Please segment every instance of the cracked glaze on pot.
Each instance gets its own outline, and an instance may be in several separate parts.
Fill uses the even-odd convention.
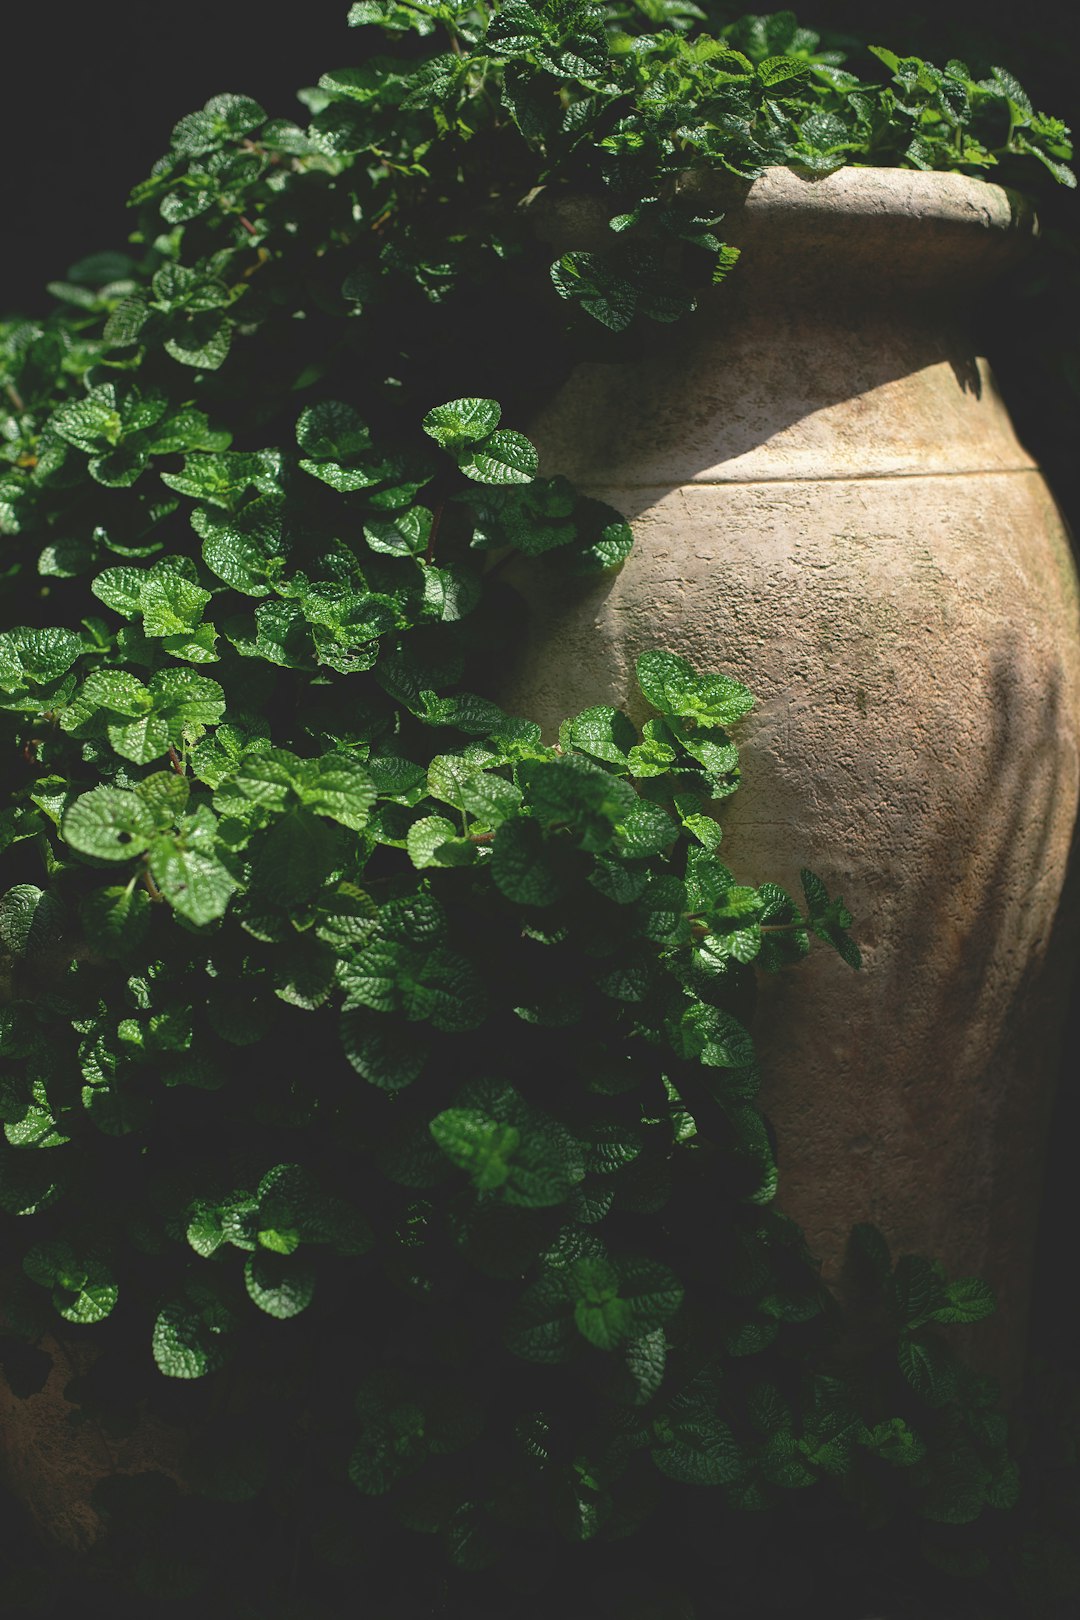
[[[746,681],[759,704],[741,728],[744,785],[724,810],[724,858],[744,883],[775,879],[798,892],[798,866],[808,864],[849,901],[865,962],[856,976],[827,950],[763,986],[757,1022],[766,1105],[780,1136],[781,1206],[800,1221],[829,1278],[836,1278],[849,1226],[865,1218],[881,1224],[896,1252],[921,1251],[989,1279],[999,1291],[1000,1316],[974,1333],[970,1352],[1012,1381],[1019,1364],[1045,1141],[1071,932],[1060,904],[1077,809],[1080,660],[1076,577],[1064,526],[1036,466],[1017,441],[986,362],[973,353],[960,321],[966,296],[1023,251],[1036,228],[1030,208],[1001,188],[953,174],[852,168],[815,181],[775,168],[749,186],[697,174],[684,178],[705,208],[728,205],[720,233],[744,252],[727,285],[707,292],[695,317],[650,332],[628,364],[583,363],[530,426],[545,472],[562,472],[632,520],[636,547],[619,575],[585,587],[552,586],[535,563],[506,570],[530,603],[531,634],[502,702],[547,724],[596,702],[645,715],[632,675],[637,653],[658,646]],[[543,203],[537,229],[561,251],[602,243],[606,222],[593,202]]]

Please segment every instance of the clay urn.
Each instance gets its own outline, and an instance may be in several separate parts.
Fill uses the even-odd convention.
[[[529,426],[546,472],[561,472],[631,520],[636,546],[618,575],[584,587],[559,583],[537,563],[515,563],[514,583],[528,601],[528,636],[501,700],[546,725],[598,703],[647,714],[632,674],[639,652],[659,647],[746,682],[759,701],[741,729],[743,785],[723,809],[723,858],[741,882],[777,881],[799,895],[799,866],[810,866],[850,905],[865,964],[857,975],[826,950],[762,986],[756,1023],[766,1108],[779,1136],[780,1206],[800,1222],[828,1280],[838,1282],[850,1227],[860,1220],[879,1224],[894,1250],[938,1257],[952,1274],[980,1274],[997,1290],[997,1316],[970,1331],[969,1354],[1013,1386],[1021,1365],[1034,1236],[1074,913],[1062,900],[1077,809],[1080,664],[1077,579],[1066,529],[1036,465],[1017,440],[991,372],[964,329],[972,297],[1030,246],[1037,227],[1030,205],[1003,188],[952,173],[850,167],[819,179],[772,167],[750,184],[696,172],[679,181],[699,212],[725,211],[719,233],[743,252],[727,283],[706,291],[694,316],[646,335],[626,363],[581,363]],[[538,232],[561,251],[612,242],[597,201],[537,199]]]

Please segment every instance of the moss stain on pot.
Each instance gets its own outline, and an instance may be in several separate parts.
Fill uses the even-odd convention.
[[[767,1104],[782,1143],[781,1199],[837,1280],[849,1225],[868,1209],[900,1248],[934,1253],[992,1279],[1004,1308],[982,1341],[988,1363],[1016,1383],[1060,1015],[1047,1008],[1068,970],[1068,950],[1050,951],[1077,808],[1080,678],[1076,575],[1063,525],[1036,467],[1017,441],[985,360],[964,364],[963,298],[1023,252],[1036,228],[1032,211],[1000,188],[961,176],[852,168],[809,183],[785,169],[767,170],[724,221],[744,257],[728,285],[704,299],[691,337],[622,365],[583,365],[532,425],[545,464],[569,461],[581,485],[632,514],[638,545],[604,596],[553,595],[527,563],[513,565],[531,612],[530,641],[504,699],[549,720],[574,704],[623,701],[635,651],[655,640],[753,682],[763,702],[749,722],[742,791],[725,812],[725,856],[748,872],[786,869],[787,851],[802,845],[834,851],[834,879],[867,924],[867,971],[853,994],[814,973],[766,988],[762,1018]],[[696,195],[719,207],[725,184],[696,174]],[[852,1166],[847,1144],[865,1133],[881,1147]],[[864,696],[853,705],[823,701],[855,683]],[[550,240],[561,216],[554,204],[542,227]]]

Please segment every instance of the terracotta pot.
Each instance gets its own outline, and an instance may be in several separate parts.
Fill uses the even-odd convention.
[[[936,1255],[954,1272],[983,1274],[999,1292],[998,1318],[973,1332],[972,1352],[1011,1382],[1019,1366],[1068,948],[1052,946],[1077,810],[1080,686],[1077,581],[1065,528],[1035,464],[1017,441],[985,360],[975,354],[959,320],[971,291],[1024,250],[1036,228],[1030,208],[1004,189],[953,174],[852,168],[815,181],[775,168],[733,197],[714,177],[687,176],[704,209],[729,200],[721,235],[744,248],[732,277],[679,326],[655,329],[629,364],[582,364],[531,426],[546,472],[560,471],[632,519],[636,549],[618,576],[585,588],[555,587],[539,565],[518,565],[514,581],[529,599],[531,635],[502,701],[548,725],[597,702],[644,712],[632,675],[636,654],[657,646],[746,681],[760,701],[741,731],[744,785],[725,809],[724,857],[742,881],[778,880],[798,894],[798,867],[809,865],[849,902],[866,963],[858,976],[827,951],[764,986],[758,1023],[767,1107],[780,1135],[781,1205],[799,1220],[833,1280],[854,1221],[878,1222],[896,1251]],[[595,204],[539,201],[540,231],[560,248],[596,246],[607,233]]]

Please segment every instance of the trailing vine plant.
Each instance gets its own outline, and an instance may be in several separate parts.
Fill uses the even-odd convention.
[[[9,1383],[24,1395],[42,1386],[53,1337],[103,1350],[77,1363],[66,1395],[106,1436],[126,1433],[147,1404],[188,1435],[158,1476],[105,1480],[98,1501],[133,1589],[156,1598],[226,1583],[237,1614],[335,1613],[327,1569],[359,1567],[374,1613],[547,1615],[572,1575],[601,1607],[602,1549],[616,1543],[620,1615],[705,1615],[691,1559],[740,1540],[749,1515],[806,1486],[863,1509],[870,1523],[909,1513],[940,1526],[1009,1506],[1017,1481],[991,1385],[958,1362],[937,1326],[987,1315],[989,1290],[856,1231],[851,1262],[864,1298],[863,1355],[852,1360],[800,1232],[771,1206],[778,1178],[748,1027],[757,972],[789,971],[818,938],[858,968],[848,911],[807,871],[803,896],[741,884],[723,863],[717,804],[738,787],[735,729],[753,700],[741,684],[656,650],[638,661],[646,725],[601,706],[566,721],[556,743],[488,698],[517,622],[498,564],[515,551],[585,576],[620,565],[633,539],[622,516],[549,475],[514,422],[561,365],[683,315],[735,265],[716,220],[687,213],[673,182],[687,168],[722,166],[747,179],[775,162],[818,174],[849,162],[983,170],[1031,157],[1070,184],[1068,132],[999,68],[985,79],[879,50],[864,81],[788,13],[715,24],[690,0],[478,4],[359,0],[360,60],[302,93],[311,122],[272,119],[250,98],[222,94],[176,125],[169,152],[135,193],[133,252],[85,259],[54,287],[54,314],[0,328],[5,413],[0,513],[15,627],[0,635],[5,776],[0,1197],[13,1269],[3,1299]],[[586,189],[611,202],[611,251],[544,256],[522,206],[538,189]],[[259,1580],[236,1548],[267,1523],[289,1549],[286,1574]],[[687,1561],[651,1609],[648,1579],[665,1544]]]

